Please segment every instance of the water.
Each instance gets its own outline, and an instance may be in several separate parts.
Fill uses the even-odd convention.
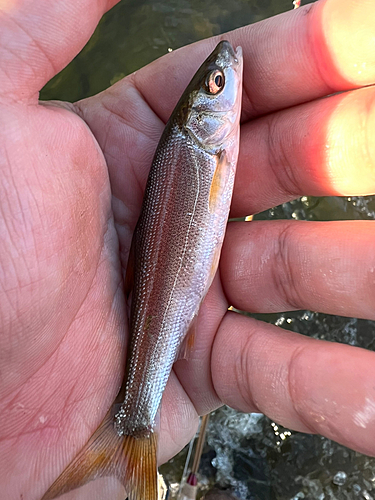
[[[375,459],[364,456],[319,436],[305,435],[282,428],[262,415],[244,415],[224,407],[213,414],[208,429],[208,443],[205,448],[201,468],[201,495],[214,485],[229,489],[242,499],[256,500],[375,499]],[[41,91],[41,98],[74,101],[100,92],[118,80],[164,54],[183,45],[251,23],[292,8],[292,2],[287,0],[183,0],[127,0],[120,3],[104,17],[88,44],[76,58]],[[375,322],[332,316],[306,311],[298,311],[290,314],[253,315],[284,328],[322,339],[375,349]],[[316,220],[375,219],[375,197],[325,198],[304,197],[257,215],[256,219],[297,219]],[[161,469],[172,486],[172,494],[176,494],[186,455],[186,449]]]
[[[240,414],[229,408],[222,408],[212,415],[208,433],[208,442],[202,460],[201,474],[203,478],[201,495],[214,486],[231,490],[238,498],[257,500],[292,500],[303,499],[314,500],[371,499],[375,498],[375,464],[373,459],[350,450],[322,437],[302,434],[285,429],[259,414]],[[184,452],[163,467],[163,472],[172,485],[172,492],[177,492],[176,484],[180,477],[184,456]]]
[[[157,58],[167,53],[169,49],[176,49],[184,45],[258,21],[264,18],[291,9],[291,2],[287,0],[204,0],[165,0],[161,1],[149,0],[124,0],[105,15],[91,39],[78,56],[42,90],[41,98],[73,101],[96,94],[130,73],[142,67]]]

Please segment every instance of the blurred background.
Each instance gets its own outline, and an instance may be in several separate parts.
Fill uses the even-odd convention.
[[[375,459],[364,456],[319,436],[306,435],[282,428],[262,415],[255,414],[245,415],[223,407],[213,414],[208,425],[207,443],[204,448],[199,478],[199,497],[215,486],[230,491],[243,500],[272,500],[375,499]],[[170,51],[192,42],[255,22],[293,8],[292,0],[123,0],[103,18],[89,42],[77,57],[41,91],[41,100],[55,99],[75,101],[100,92],[128,74]],[[327,315],[308,311],[298,311],[291,313],[253,316],[284,328],[317,338],[359,346],[373,350],[375,346],[375,322]],[[303,197],[256,215],[255,219],[303,219],[310,220],[375,219],[375,197],[321,198]],[[172,497],[176,497],[187,453],[187,448],[161,469],[171,486]]]

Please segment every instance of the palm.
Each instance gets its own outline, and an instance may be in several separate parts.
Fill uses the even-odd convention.
[[[45,468],[54,446],[58,446],[61,436],[55,425],[66,429],[73,426],[78,434],[86,426],[90,426],[97,416],[82,417],[100,396],[107,401],[109,362],[117,364],[118,330],[123,334],[124,313],[119,290],[120,277],[118,259],[116,255],[117,242],[110,209],[110,194],[105,162],[89,131],[81,119],[66,110],[35,106],[32,110],[22,109],[16,117],[13,113],[3,133],[3,139],[10,153],[3,167],[3,176],[18,185],[17,190],[8,193],[9,213],[4,213],[6,219],[23,219],[16,234],[10,227],[5,239],[6,249],[14,263],[3,284],[4,291],[15,290],[17,308],[9,313],[8,331],[2,338],[2,364],[4,376],[1,391],[2,415],[11,428],[2,428],[2,473],[8,474],[16,469],[16,463],[22,466],[20,477],[13,475],[9,491],[13,494],[17,482],[24,492],[27,465],[32,459],[35,436],[30,430],[38,430],[40,442],[46,446],[40,466]],[[28,146],[14,147],[25,134],[29,137]],[[88,393],[82,392],[81,382],[91,385],[90,379],[96,380]],[[19,449],[29,450],[23,454],[25,462],[19,463]],[[75,418],[74,409],[81,414],[81,418]],[[113,390],[119,381],[112,379]],[[9,133],[12,128],[18,132],[13,135]],[[16,291],[15,283],[23,283]],[[14,168],[18,159],[20,169]],[[28,205],[20,206],[19,200]]]
[[[124,367],[127,320],[122,281],[132,234],[141,207],[143,187],[161,125],[141,98],[132,102],[134,106],[150,116],[139,115],[140,122],[127,127],[108,106],[125,96],[133,87],[122,81],[122,88],[106,96],[80,104],[75,111],[84,113],[92,132],[86,124],[69,106],[34,106],[31,111],[22,108],[17,116],[13,114],[3,137],[7,149],[12,152],[4,166],[5,178],[13,179],[17,189],[9,194],[9,218],[23,218],[18,231],[6,234],[7,252],[14,257],[14,267],[5,275],[4,290],[11,290],[15,281],[23,284],[17,291],[17,310],[10,314],[8,335],[4,332],[2,351],[3,384],[1,390],[2,415],[12,426],[3,428],[2,472],[14,471],[16,462],[23,468],[22,478],[13,476],[23,492],[25,486],[27,463],[35,462],[34,435],[30,430],[37,430],[40,453],[38,461],[43,471],[52,460],[57,468],[51,470],[51,479],[62,466],[51,458],[64,443],[67,435],[75,444],[74,449],[66,449],[64,461],[85,442],[103,417],[118,391]],[[163,444],[163,459],[175,452],[189,439],[195,423],[183,424],[188,429],[176,437],[171,428]],[[154,137],[137,133],[137,142],[133,143],[133,135],[142,120],[147,121]],[[13,147],[24,134],[28,136],[27,146]],[[19,207],[19,200],[29,200],[29,207]],[[22,457],[20,465],[19,447],[28,450]],[[13,168],[19,158],[23,169]],[[17,330],[17,338],[10,334],[10,328]],[[137,159],[143,166],[143,171],[134,163]],[[17,130],[15,137],[8,132],[13,128]],[[14,494],[14,484],[9,484],[10,490]],[[170,387],[176,398],[176,387]],[[113,213],[111,206],[111,192],[113,197]],[[4,442],[4,436],[14,438]]]

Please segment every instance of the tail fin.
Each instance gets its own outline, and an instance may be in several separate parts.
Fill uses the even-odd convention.
[[[85,446],[46,492],[41,500],[52,500],[99,477],[112,476],[116,477],[126,489],[129,500],[158,500],[156,449],[156,434],[152,433],[146,437],[140,438],[135,438],[131,436],[119,436],[114,428],[113,412],[109,412],[106,417]]]

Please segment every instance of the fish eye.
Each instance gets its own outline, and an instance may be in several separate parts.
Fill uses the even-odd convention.
[[[216,69],[209,74],[206,80],[206,84],[207,90],[209,93],[214,95],[218,93],[224,86],[224,75],[222,71]]]

